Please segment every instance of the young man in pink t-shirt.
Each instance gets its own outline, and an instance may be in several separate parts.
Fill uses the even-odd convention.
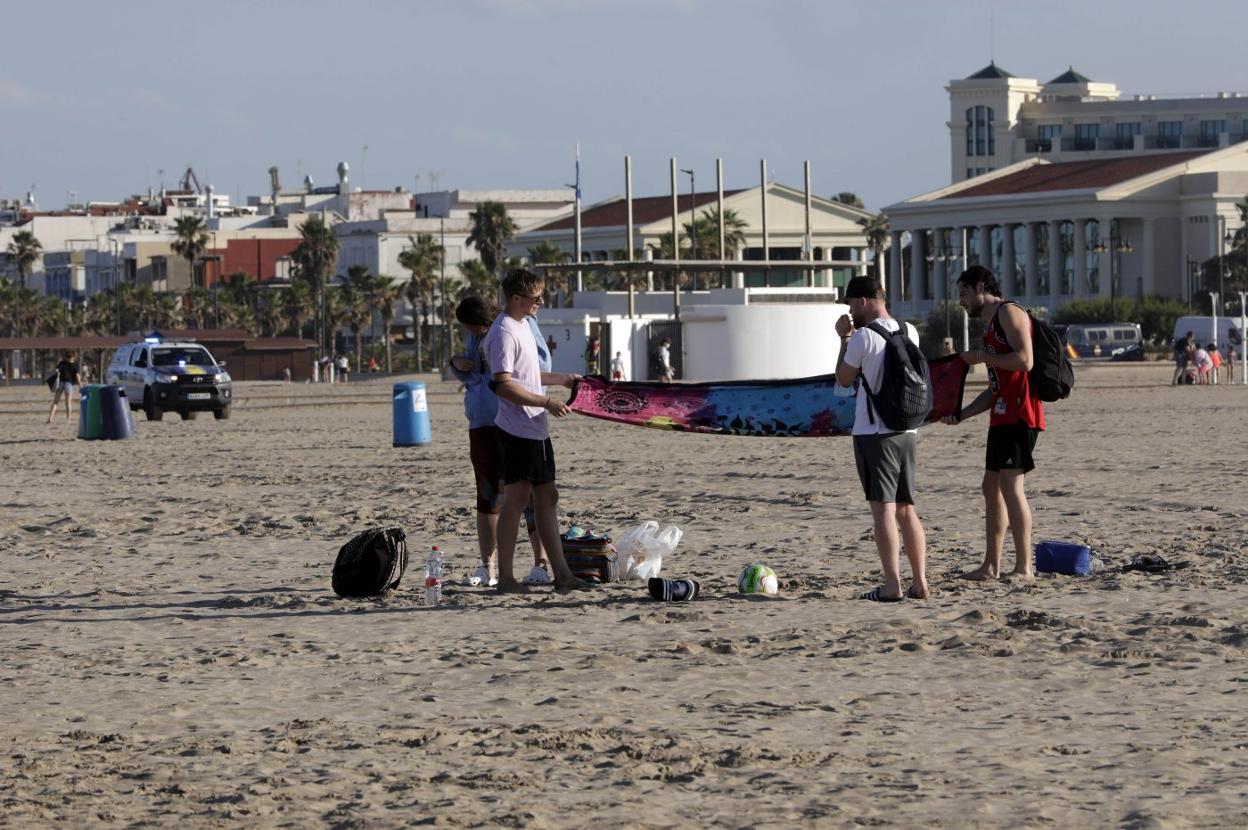
[[[498,523],[498,592],[522,593],[528,590],[515,579],[513,561],[521,514],[532,497],[538,533],[553,570],[557,591],[588,590],[591,586],[571,574],[563,554],[557,513],[558,496],[553,448],[549,438],[547,414],[562,417],[570,411],[566,404],[542,393],[546,385],[572,386],[578,375],[541,372],[534,336],[524,320],[542,305],[543,278],[523,268],[510,271],[501,284],[505,297],[504,313],[498,315],[486,336],[485,347],[498,399],[498,412],[495,423],[502,435],[504,500]]]

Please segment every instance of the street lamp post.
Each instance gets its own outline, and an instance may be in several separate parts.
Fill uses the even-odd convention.
[[[690,255],[693,260],[699,259],[696,247],[697,242],[696,237],[697,232],[696,223],[696,199],[695,176],[693,169],[681,169],[681,172],[689,175],[691,184],[690,197],[690,236],[691,250]],[[696,290],[696,272],[690,273],[691,281],[691,290]],[[674,240],[674,246],[678,242]]]
[[[1133,252],[1133,247],[1128,239],[1121,237],[1111,230],[1111,234],[1108,240],[1098,239],[1092,249],[1094,253],[1100,254],[1108,251],[1110,255],[1110,270],[1109,277],[1110,299],[1110,322],[1116,322],[1116,283],[1115,254],[1129,253]]]

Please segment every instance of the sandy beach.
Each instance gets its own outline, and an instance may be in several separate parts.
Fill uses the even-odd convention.
[[[1038,538],[1087,542],[1098,550],[1108,569],[1089,578],[1044,576],[1031,586],[965,583],[954,575],[979,563],[983,544],[981,480],[986,421],[920,431],[920,513],[928,529],[931,600],[882,606],[853,599],[876,584],[877,558],[848,440],[723,437],[656,432],[570,416],[552,426],[561,479],[563,521],[617,534],[645,518],[679,524],[686,537],[663,573],[701,580],[704,599],[663,606],[628,582],[565,598],[545,589],[520,598],[450,584],[444,607],[423,608],[420,578],[427,547],[441,545],[454,581],[477,564],[466,429],[456,385],[427,378],[435,443],[426,449],[391,447],[390,379],[335,386],[240,384],[232,419],[142,421],[134,441],[76,441],[76,424],[47,424],[44,387],[0,387],[0,549],[4,552],[0,591],[0,821],[5,826],[492,827],[1058,827],[1184,828],[1243,827],[1248,794],[1248,478],[1240,433],[1248,408],[1244,387],[1171,388],[1169,364],[1081,367],[1074,396],[1052,407],[1028,485]],[[405,528],[414,560],[399,592],[378,601],[343,601],[328,589],[334,553],[353,532],[375,523]],[[782,597],[750,600],[735,593],[736,572],[757,560],[779,572]],[[1191,561],[1187,570],[1153,576],[1118,570],[1134,554]]]

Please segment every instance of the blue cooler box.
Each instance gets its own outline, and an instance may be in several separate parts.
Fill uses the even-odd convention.
[[[1088,546],[1078,544],[1053,541],[1042,541],[1035,546],[1035,567],[1038,572],[1057,573],[1067,575],[1089,575],[1091,571],[1091,552]]]

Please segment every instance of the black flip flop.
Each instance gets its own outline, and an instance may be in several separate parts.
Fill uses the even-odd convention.
[[[1182,569],[1190,566],[1190,562],[1186,561],[1176,562],[1170,562],[1158,555],[1141,555],[1133,558],[1130,563],[1122,567],[1123,572],[1138,571],[1149,573],[1161,573],[1169,571]]]
[[[697,581],[690,579],[673,579],[654,577],[648,580],[648,591],[654,600],[667,602],[690,601],[696,598],[700,590],[700,586]]]
[[[882,588],[878,587],[867,592],[858,597],[863,600],[885,603],[889,603],[900,602],[904,600],[905,596],[891,597],[882,596]]]

